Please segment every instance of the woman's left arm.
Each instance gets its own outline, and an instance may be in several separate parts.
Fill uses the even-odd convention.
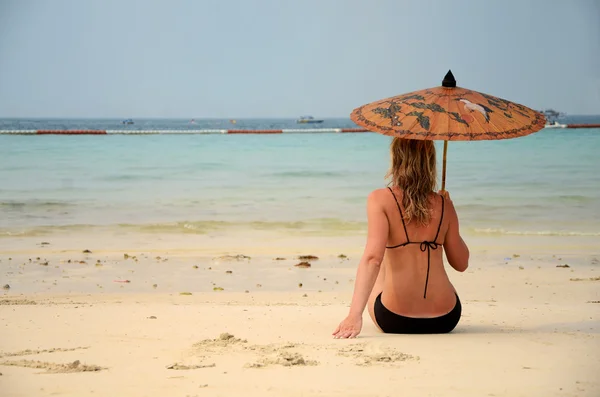
[[[389,223],[382,204],[383,200],[381,194],[385,192],[384,190],[376,190],[371,193],[367,200],[368,235],[365,250],[358,266],[353,296],[349,314],[340,324],[333,333],[334,338],[354,338],[360,333],[362,326],[362,316],[372,290],[377,278],[384,255],[389,231]]]

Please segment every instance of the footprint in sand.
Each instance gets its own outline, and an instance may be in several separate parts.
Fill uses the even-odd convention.
[[[298,350],[304,347],[311,347],[319,349],[334,350],[340,356],[350,358],[355,365],[361,366],[384,365],[393,365],[407,361],[418,361],[419,357],[403,353],[392,347],[375,346],[371,344],[362,343],[354,344],[340,348],[330,345],[318,346],[290,343],[267,344],[263,345],[257,344],[250,344],[247,340],[238,338],[228,333],[224,333],[215,339],[207,339],[194,344],[193,348],[195,357],[206,354],[218,356],[225,354],[238,353],[248,353],[259,357],[255,360],[245,364],[244,368],[262,368],[274,365],[279,365],[287,367],[320,365],[318,361],[305,358]]]
[[[81,364],[79,360],[66,364],[62,364],[30,360],[18,360],[14,361],[0,361],[0,365],[9,366],[15,366],[40,369],[46,369],[45,373],[64,373],[87,372],[94,372],[106,369],[99,366]]]
[[[244,340],[237,338],[235,338],[234,335],[227,333],[222,333],[218,338],[214,339],[209,339],[203,340],[193,345],[194,348],[205,351],[212,352],[220,350],[227,348],[228,349],[237,345],[246,344],[248,340]]]
[[[393,348],[389,347],[385,348],[367,345],[365,344],[354,344],[338,350],[338,355],[353,358],[356,365],[363,366],[367,366],[387,364],[393,364],[406,361],[419,360],[419,357],[410,355],[400,352]]]
[[[209,364],[192,365],[188,365],[176,363],[169,365],[166,367],[167,369],[180,370],[187,370],[203,368],[208,368],[217,366],[213,363]]]
[[[89,365],[83,364],[78,360],[66,364],[29,360],[4,360],[0,361],[0,365],[9,366],[15,366],[40,369],[46,369],[45,373],[64,373],[87,372],[95,372],[106,368],[95,365]],[[46,353],[68,352],[85,349],[89,347],[77,347],[75,348],[55,348],[40,350],[27,350],[11,353],[0,353],[0,358],[9,357],[13,357],[39,354]]]
[[[0,353],[0,358],[20,356],[33,355],[45,353],[69,352],[71,351],[84,350],[90,347],[76,347],[74,348],[55,348],[39,350],[31,350],[29,349],[21,351],[10,353]]]
[[[193,345],[195,355],[211,353],[217,356],[234,352],[246,352],[255,356],[259,356],[257,360],[246,364],[244,367],[249,368],[261,368],[272,365],[290,366],[307,366],[318,365],[317,361],[305,359],[301,354],[290,350],[295,348],[299,345],[288,343],[260,345],[256,344],[249,344],[247,340],[238,338],[231,334],[227,333],[222,333],[218,338],[203,340]]]
[[[305,360],[303,356],[299,353],[283,351],[284,352],[278,352],[276,356],[270,357],[265,357],[260,359],[256,362],[252,363],[248,363],[243,367],[250,368],[262,368],[271,365],[280,365],[289,367],[294,366],[314,366],[318,365],[318,362],[313,360]]]

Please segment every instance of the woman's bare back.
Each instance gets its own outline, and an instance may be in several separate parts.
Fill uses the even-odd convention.
[[[381,292],[381,300],[384,306],[395,313],[410,317],[426,318],[439,316],[447,313],[453,309],[456,303],[456,292],[448,277],[443,264],[443,254],[444,248],[456,251],[456,247],[447,245],[448,236],[451,244],[456,240],[455,236],[450,237],[448,233],[455,233],[454,227],[458,222],[452,202],[448,199],[444,200],[441,196],[432,192],[429,198],[429,206],[432,216],[428,225],[421,225],[416,222],[409,222],[403,225],[401,213],[405,212],[401,205],[403,194],[398,188],[390,189],[382,189],[377,196],[389,223],[389,234],[384,259],[376,282],[370,296],[368,306],[371,316],[374,320],[373,307],[376,298]],[[458,266],[461,272],[464,266]]]

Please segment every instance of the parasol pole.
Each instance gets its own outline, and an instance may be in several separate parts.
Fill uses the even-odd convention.
[[[456,81],[450,69],[445,76],[442,82],[442,86],[447,88],[452,89],[456,88]],[[443,158],[442,181],[442,191],[445,191],[446,167],[446,163],[447,149],[448,141],[444,140]]]
[[[446,170],[446,163],[447,151],[448,141],[444,139],[443,158],[442,178],[442,186],[441,190],[444,191],[445,191]]]

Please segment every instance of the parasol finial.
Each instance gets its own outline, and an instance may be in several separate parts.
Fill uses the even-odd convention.
[[[456,87],[456,81],[450,69],[445,76],[442,82],[442,86],[445,87]]]

